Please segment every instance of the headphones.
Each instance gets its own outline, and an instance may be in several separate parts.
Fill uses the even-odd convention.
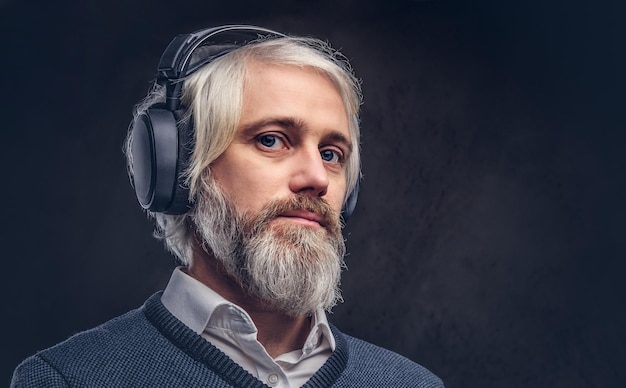
[[[286,37],[281,33],[260,27],[243,25],[227,25],[200,30],[190,34],[182,34],[175,37],[166,48],[159,61],[156,84],[164,86],[166,91],[165,103],[154,104],[136,117],[130,129],[132,141],[130,149],[133,168],[133,184],[137,198],[143,208],[153,212],[174,215],[184,214],[192,207],[189,198],[189,188],[185,181],[185,171],[189,164],[194,145],[193,120],[183,121],[185,109],[181,104],[183,80],[203,66],[226,54],[231,52],[261,37]],[[352,214],[356,206],[359,182],[349,195],[342,210],[342,215],[345,222]]]

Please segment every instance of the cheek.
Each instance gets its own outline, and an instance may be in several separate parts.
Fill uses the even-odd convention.
[[[335,211],[340,212],[343,206],[343,202],[346,195],[345,191],[346,187],[345,183],[343,180],[330,187],[328,193],[327,191],[326,199]]]
[[[237,164],[237,166],[229,165],[229,168],[215,168],[214,175],[227,197],[237,209],[243,212],[251,212],[256,213],[263,209],[265,205],[273,199],[281,197],[279,185],[276,178],[275,173],[268,173],[269,169],[265,168],[258,168],[255,166],[244,163]]]

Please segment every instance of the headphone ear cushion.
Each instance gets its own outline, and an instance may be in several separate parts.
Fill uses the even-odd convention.
[[[184,110],[177,110],[174,115],[178,122],[177,131],[178,138],[177,145],[176,181],[172,191],[172,200],[170,205],[163,213],[173,215],[179,215],[184,214],[189,211],[191,207],[189,187],[187,181],[187,169],[189,166],[194,147],[194,128],[192,115],[184,121],[180,119]]]
[[[177,120],[173,112],[159,107],[153,107],[140,114],[133,123],[132,132],[131,157],[133,170],[133,183],[138,201],[143,208],[155,212],[165,212],[169,214],[181,214],[185,212],[188,206],[188,199],[185,200],[185,210],[181,210],[182,205],[176,204],[176,209],[171,208],[175,198],[185,196],[184,189],[179,191],[179,170],[183,172],[179,158],[180,140],[179,131],[176,125]],[[168,213],[173,210],[181,213]]]

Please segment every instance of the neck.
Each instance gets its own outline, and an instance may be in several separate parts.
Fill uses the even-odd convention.
[[[309,316],[301,316],[293,317],[272,308],[265,302],[248,294],[239,283],[230,277],[225,271],[220,261],[211,254],[207,252],[194,243],[193,257],[187,272],[191,276],[206,285],[229,301],[241,307],[249,314],[258,330],[257,339],[265,348],[269,355],[273,358],[285,353],[302,348],[310,331],[311,325]]]

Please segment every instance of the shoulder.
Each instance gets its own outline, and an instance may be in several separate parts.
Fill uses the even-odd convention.
[[[155,330],[146,318],[141,310],[137,309],[115,318],[92,329],[75,334],[66,340],[48,349],[39,352],[38,355],[45,359],[55,359],[59,357],[67,358],[70,355],[77,360],[81,356],[91,360],[95,357],[106,357],[106,353],[112,349],[122,349],[132,347],[139,341],[145,341],[146,336],[150,337],[150,332]]]
[[[21,363],[14,372],[10,387],[67,387],[68,383],[64,379],[63,375],[38,355],[34,355]]]
[[[397,353],[348,335],[344,334],[333,328],[340,338],[344,339],[348,354],[348,362],[340,380],[337,385],[342,386],[385,386],[431,388],[439,388],[444,386],[441,379],[424,367]],[[343,385],[342,381],[348,383]]]
[[[86,378],[95,383],[99,381],[115,381],[117,376],[120,381],[124,381],[123,371],[128,370],[127,366],[136,363],[145,363],[147,359],[154,359],[157,352],[153,350],[160,345],[167,349],[167,342],[147,319],[142,309],[136,309],[94,328],[74,335],[62,342],[50,348],[41,351],[22,362],[16,369],[13,375],[12,386],[19,387],[52,386],[73,386],[78,381],[82,381]]]

